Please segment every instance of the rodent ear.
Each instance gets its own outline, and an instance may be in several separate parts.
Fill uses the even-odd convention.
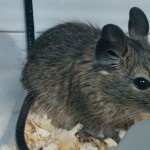
[[[126,36],[122,30],[117,26],[112,24],[107,24],[109,25],[104,26],[101,32],[101,36],[99,41],[98,42],[96,46],[95,55],[96,60],[101,66],[111,68],[109,67],[113,68],[117,67],[119,64],[121,59],[120,58],[124,56],[125,56],[127,50],[126,41]]]
[[[130,9],[129,16],[128,28],[129,32],[129,36],[135,38],[137,37],[135,36],[145,36],[145,38],[148,34],[149,30],[149,23],[145,14],[140,8],[134,7]]]

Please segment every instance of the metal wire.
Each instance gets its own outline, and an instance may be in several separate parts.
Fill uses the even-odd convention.
[[[24,0],[25,12],[25,16],[26,28],[26,32],[27,46],[28,51],[29,53],[32,46],[35,41],[34,28],[34,22],[33,11],[33,7],[32,0]]]
[[[24,133],[25,128],[25,124],[29,110],[31,105],[34,100],[34,98],[32,94],[28,93],[27,97],[25,99],[20,112],[17,123],[16,130],[16,141],[19,149],[22,150],[28,150],[27,143],[26,145]],[[34,42],[35,42],[34,29],[33,11],[32,1],[33,0],[24,0],[25,10],[26,27],[26,34],[27,44],[28,54],[31,53],[31,49]]]

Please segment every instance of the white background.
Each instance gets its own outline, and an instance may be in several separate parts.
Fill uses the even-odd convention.
[[[25,32],[24,19],[24,9],[23,0],[0,0],[0,144],[3,145],[8,143],[14,134],[15,130],[15,126],[18,114],[22,103],[26,93],[19,82],[22,68],[25,61],[26,47],[24,30]],[[146,0],[33,0],[34,12],[35,29],[36,33],[43,31],[59,23],[66,21],[76,20],[86,22],[90,22],[100,27],[108,23],[112,23],[117,25],[121,27],[127,34],[128,30],[128,19],[129,9],[134,6],[140,7],[146,14],[150,21],[150,1]]]

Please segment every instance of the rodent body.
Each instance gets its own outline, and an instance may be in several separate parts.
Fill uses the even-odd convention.
[[[35,102],[32,107],[33,111],[40,110],[44,111],[52,120],[54,125],[61,128],[70,129],[78,123],[81,123],[85,132],[90,135],[98,138],[107,137],[117,138],[115,127],[118,122],[124,122],[141,112],[148,111],[150,106],[150,92],[149,87],[141,90],[139,84],[143,80],[148,83],[150,74],[150,51],[146,36],[148,35],[147,26],[139,24],[139,28],[135,28],[132,23],[133,19],[135,24],[138,22],[134,14],[135,12],[140,14],[142,19],[145,21],[144,14],[139,8],[133,8],[131,11],[129,23],[129,30],[130,38],[126,36],[120,28],[111,24],[107,25],[101,30],[94,26],[75,22],[62,24],[48,30],[39,37],[33,47],[23,71],[22,83],[30,93],[36,93]]]

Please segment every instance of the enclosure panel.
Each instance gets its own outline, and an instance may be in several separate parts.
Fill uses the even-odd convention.
[[[45,30],[50,27],[62,22],[76,20],[86,22],[90,22],[97,25],[98,26],[102,27],[104,25],[108,23],[112,23],[116,24],[120,26],[127,32],[127,28],[128,18],[129,9],[134,6],[138,6],[139,7],[145,11],[149,19],[150,19],[150,12],[149,8],[150,4],[150,1],[146,0],[123,0],[111,0],[113,1],[107,0],[53,0],[33,0],[34,12],[35,23],[35,27],[36,31],[41,31]],[[1,0],[0,3],[0,15],[1,13],[0,22],[0,30],[13,31],[24,31],[24,8],[23,4],[24,0]]]

